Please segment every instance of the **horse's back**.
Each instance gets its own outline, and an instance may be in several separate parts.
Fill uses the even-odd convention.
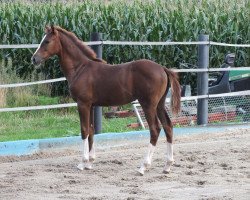
[[[117,65],[111,65],[100,63],[92,62],[88,69],[78,78],[80,79],[77,87],[77,91],[80,92],[82,97],[92,99],[94,105],[106,106],[115,105],[120,105],[128,103],[136,99],[143,99],[146,101],[153,96],[159,98],[165,92],[167,85],[167,77],[162,66],[154,62],[147,60],[137,60],[139,61],[134,61]]]
[[[134,61],[113,66],[107,66],[111,68],[110,69],[117,70],[117,73],[115,73],[111,76],[116,76],[122,88],[127,88],[127,91],[131,91],[131,93],[137,98],[135,99],[142,98],[148,98],[148,96],[153,95],[157,95],[155,96],[161,95],[163,91],[165,92],[167,86],[168,78],[166,73],[165,72],[163,67],[159,64],[150,60],[144,59],[140,59],[142,60],[138,60]],[[107,71],[110,71],[108,68],[107,69]]]

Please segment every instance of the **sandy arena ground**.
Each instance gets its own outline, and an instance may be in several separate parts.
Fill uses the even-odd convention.
[[[79,171],[76,167],[80,158],[80,153],[77,146],[70,149],[52,150],[29,156],[15,157],[0,157],[0,200],[7,200],[19,199],[24,200],[29,199],[35,200],[41,199],[52,200],[57,199],[102,200],[121,200],[119,199],[131,200],[186,199],[214,200],[221,199],[250,199],[250,129],[237,129],[221,133],[207,134],[205,135],[199,134],[188,136],[176,136],[174,149],[175,163],[170,174],[163,174],[162,171],[164,163],[165,141],[163,137],[159,140],[156,152],[155,152],[151,169],[144,176],[140,176],[135,172],[139,166],[146,151],[146,148],[149,140],[143,140],[131,142],[124,146],[113,147],[111,148],[97,148],[97,159],[93,170],[89,171]]]

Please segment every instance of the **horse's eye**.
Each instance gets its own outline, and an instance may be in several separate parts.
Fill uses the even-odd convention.
[[[44,43],[47,44],[50,42],[47,40],[45,40]]]

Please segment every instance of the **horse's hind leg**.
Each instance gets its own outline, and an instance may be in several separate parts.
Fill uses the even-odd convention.
[[[170,169],[174,161],[173,156],[173,126],[171,121],[169,117],[165,108],[165,98],[162,98],[162,99],[158,105],[157,110],[157,114],[160,120],[167,138],[166,153],[166,162],[163,171],[165,173],[169,173],[170,171]]]
[[[150,134],[150,143],[148,147],[148,149],[140,168],[138,171],[141,175],[143,175],[146,169],[147,170],[151,165],[152,158],[155,148],[159,135],[160,131],[160,127],[156,113],[156,109],[155,109],[151,107],[148,108],[148,107],[142,105],[142,107],[144,111],[147,122],[149,126]]]

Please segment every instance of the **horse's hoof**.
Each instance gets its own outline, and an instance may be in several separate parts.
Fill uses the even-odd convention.
[[[171,166],[170,165],[166,165],[163,170],[164,175],[165,174],[169,174],[171,170],[170,171]]]
[[[80,170],[83,171],[84,169],[83,163],[81,163],[76,167]]]
[[[165,174],[169,174],[170,172],[170,170],[165,170],[164,168],[163,173]]]
[[[168,174],[170,173],[172,165],[174,164],[174,160],[172,161],[168,161],[165,165],[163,171],[163,173]]]
[[[95,160],[95,157],[89,157],[89,160],[92,164]]]
[[[145,170],[141,168],[137,170],[138,174],[141,176],[145,175],[144,174],[144,172]]]
[[[92,164],[90,163],[86,163],[84,167],[84,169],[89,170],[93,169]]]

